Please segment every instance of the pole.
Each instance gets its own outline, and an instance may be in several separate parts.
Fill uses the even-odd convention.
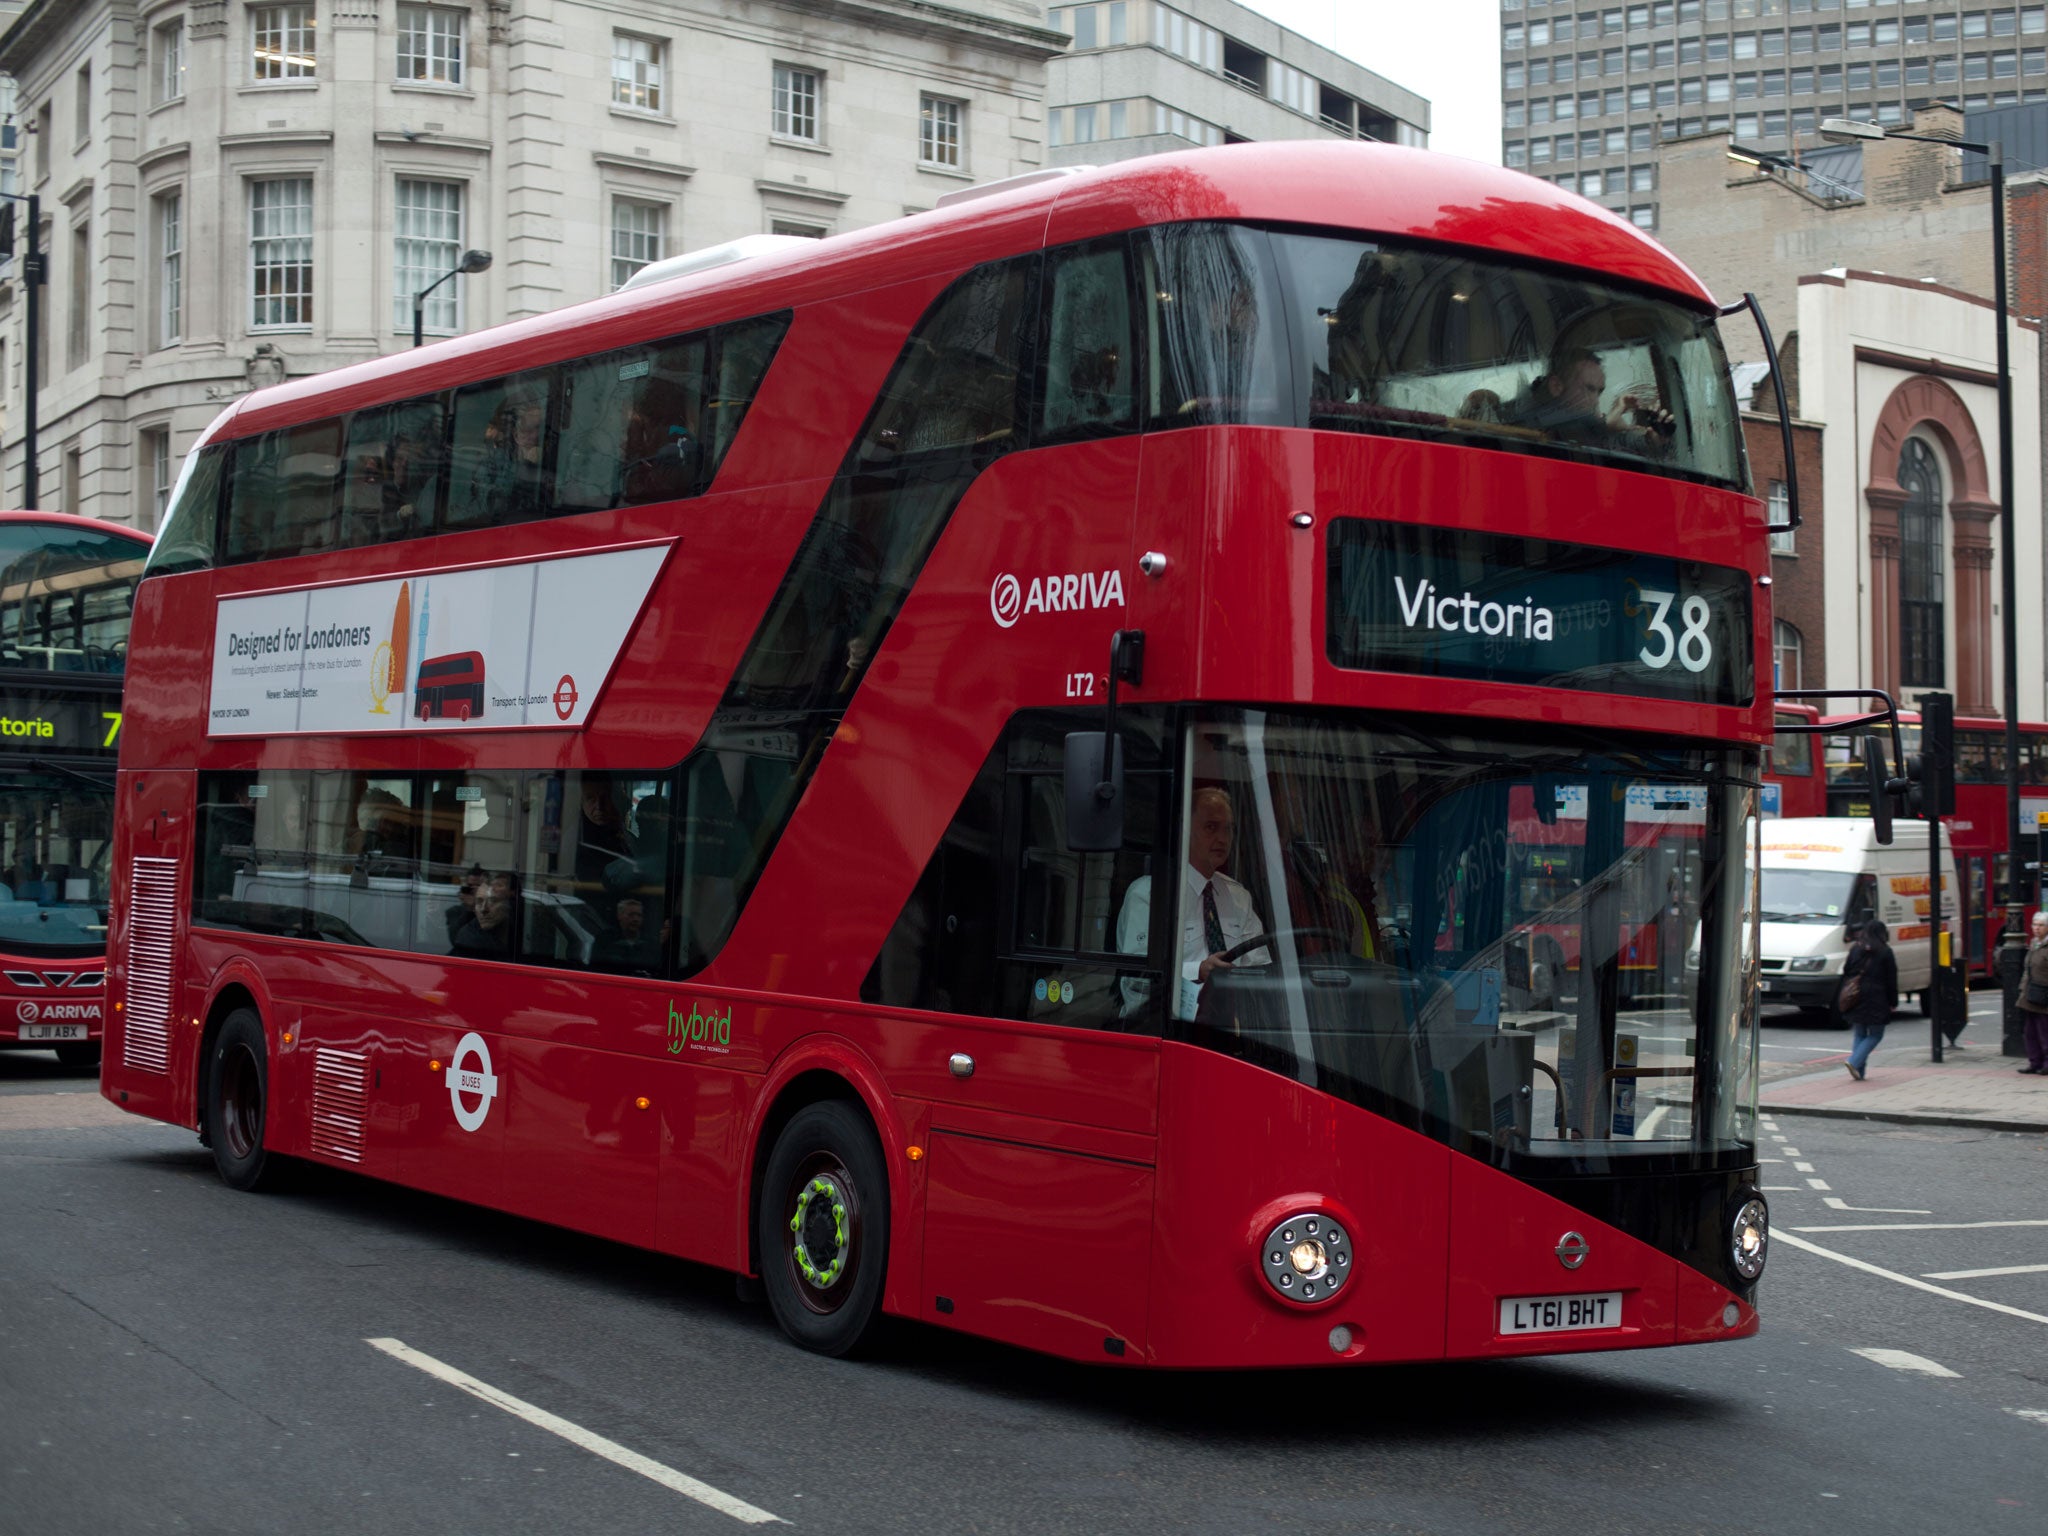
[[[2003,1053],[2011,1057],[2023,1054],[2023,1022],[2017,1004],[2026,946],[2022,926],[2024,863],[2020,841],[2019,690],[2017,651],[2014,429],[2010,369],[2004,168],[2000,141],[1987,145],[1993,232],[1994,290],[2000,478],[2001,599],[2005,778],[2008,862],[2004,934],[1999,947],[1999,969],[2004,988]]]
[[[1946,931],[1941,856],[1941,820],[1937,807],[1930,807],[1927,823],[1929,833],[1930,915],[1930,965],[1928,998],[1931,1033],[1931,1060],[1938,1065],[1944,1058],[1944,1029],[1947,998],[1945,957],[1943,953]],[[1923,792],[1932,794],[1932,783],[1927,783]],[[1925,733],[1923,728],[1923,754],[1926,748]]]
[[[45,274],[40,245],[40,197],[32,193],[27,197],[28,217],[23,275],[26,287],[25,345],[28,356],[23,360],[26,383],[24,406],[24,475],[22,507],[34,510],[38,504],[38,396],[41,348],[42,296]]]

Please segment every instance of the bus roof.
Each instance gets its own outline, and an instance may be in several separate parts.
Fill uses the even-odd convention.
[[[146,547],[153,542],[151,535],[128,526],[98,518],[53,511],[0,509],[0,526],[37,523],[59,528],[83,530],[98,534],[126,538]]]
[[[792,248],[780,249],[438,343],[264,389],[235,403],[209,428],[205,439],[240,437],[307,418],[443,389],[467,380],[557,362],[742,316],[969,267],[1003,256],[1148,225],[1195,220],[1230,220],[1323,227],[1425,240],[1543,261],[1658,289],[1700,308],[1715,302],[1697,277],[1658,243],[1624,219],[1546,181],[1486,164],[1419,149],[1356,142],[1280,141],[1149,156],[1027,184]]]

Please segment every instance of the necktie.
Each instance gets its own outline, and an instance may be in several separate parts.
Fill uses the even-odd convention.
[[[1202,907],[1208,953],[1213,954],[1222,952],[1226,947],[1225,937],[1218,910],[1213,881],[1205,884],[1202,896]]]

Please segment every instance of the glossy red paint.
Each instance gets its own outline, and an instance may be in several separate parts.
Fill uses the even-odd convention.
[[[1710,1337],[1728,1293],[1637,1241],[1419,1133],[1241,1061],[1149,1036],[874,1007],[857,1001],[877,950],[1006,721],[1021,708],[1069,705],[1068,679],[1105,673],[1114,630],[1144,628],[1149,660],[1131,702],[1258,701],[1651,731],[1738,744],[1769,738],[1768,698],[1736,709],[1340,670],[1322,652],[1325,540],[1331,519],[1355,515],[1456,523],[1766,570],[1763,506],[1751,497],[1514,454],[1337,434],[1218,427],[1041,449],[1000,457],[965,494],[909,591],[729,940],[696,977],[664,983],[195,930],[182,900],[171,938],[178,987],[168,1075],[110,1058],[101,1091],[132,1111],[193,1125],[205,1024],[245,989],[273,1039],[273,1147],[743,1273],[754,1268],[751,1197],[773,1125],[810,1093],[857,1099],[876,1128],[892,1194],[887,1310],[1077,1359],[1179,1367],[1326,1365],[1668,1343]],[[264,391],[239,403],[212,431],[230,437],[772,309],[793,309],[792,327],[710,495],[695,500],[150,580],[137,598],[134,651],[148,669],[126,728],[115,872],[117,984],[125,975],[133,859],[174,860],[190,888],[196,772],[274,768],[377,770],[666,767],[696,746],[912,325],[946,283],[983,260],[1161,219],[1240,217],[1398,233],[1575,265],[1708,303],[1696,279],[1626,223],[1530,178],[1419,153],[1367,146],[1267,145],[1137,162],[995,196],[873,230]],[[203,735],[216,601],[241,593],[522,558],[657,539],[677,541],[586,729],[216,740]],[[1359,1272],[1332,1303],[1302,1308],[1273,1294],[1257,1266],[1262,1220],[1293,1203],[1326,1204],[1353,1232]],[[1498,1297],[1622,1289],[1626,1324],[1610,1337],[1498,1338]],[[990,597],[1000,577],[1117,572],[1122,603],[997,619]],[[367,1095],[359,1144],[342,1156],[316,1126],[315,1099],[336,1072]],[[1567,1226],[1594,1244],[1585,1274],[1565,1276],[1551,1250]],[[671,1022],[707,1008],[731,1014],[716,1052]],[[1770,606],[1758,598],[1755,639],[1765,655]]]

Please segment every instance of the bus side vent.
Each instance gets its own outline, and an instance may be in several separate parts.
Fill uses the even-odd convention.
[[[138,856],[133,860],[123,1009],[122,1058],[123,1067],[161,1074],[168,1071],[173,956],[177,909],[177,860],[168,858]]]
[[[362,1161],[363,1123],[367,1108],[367,1059],[366,1055],[320,1047],[316,1050],[311,1149],[315,1154],[350,1163]]]

